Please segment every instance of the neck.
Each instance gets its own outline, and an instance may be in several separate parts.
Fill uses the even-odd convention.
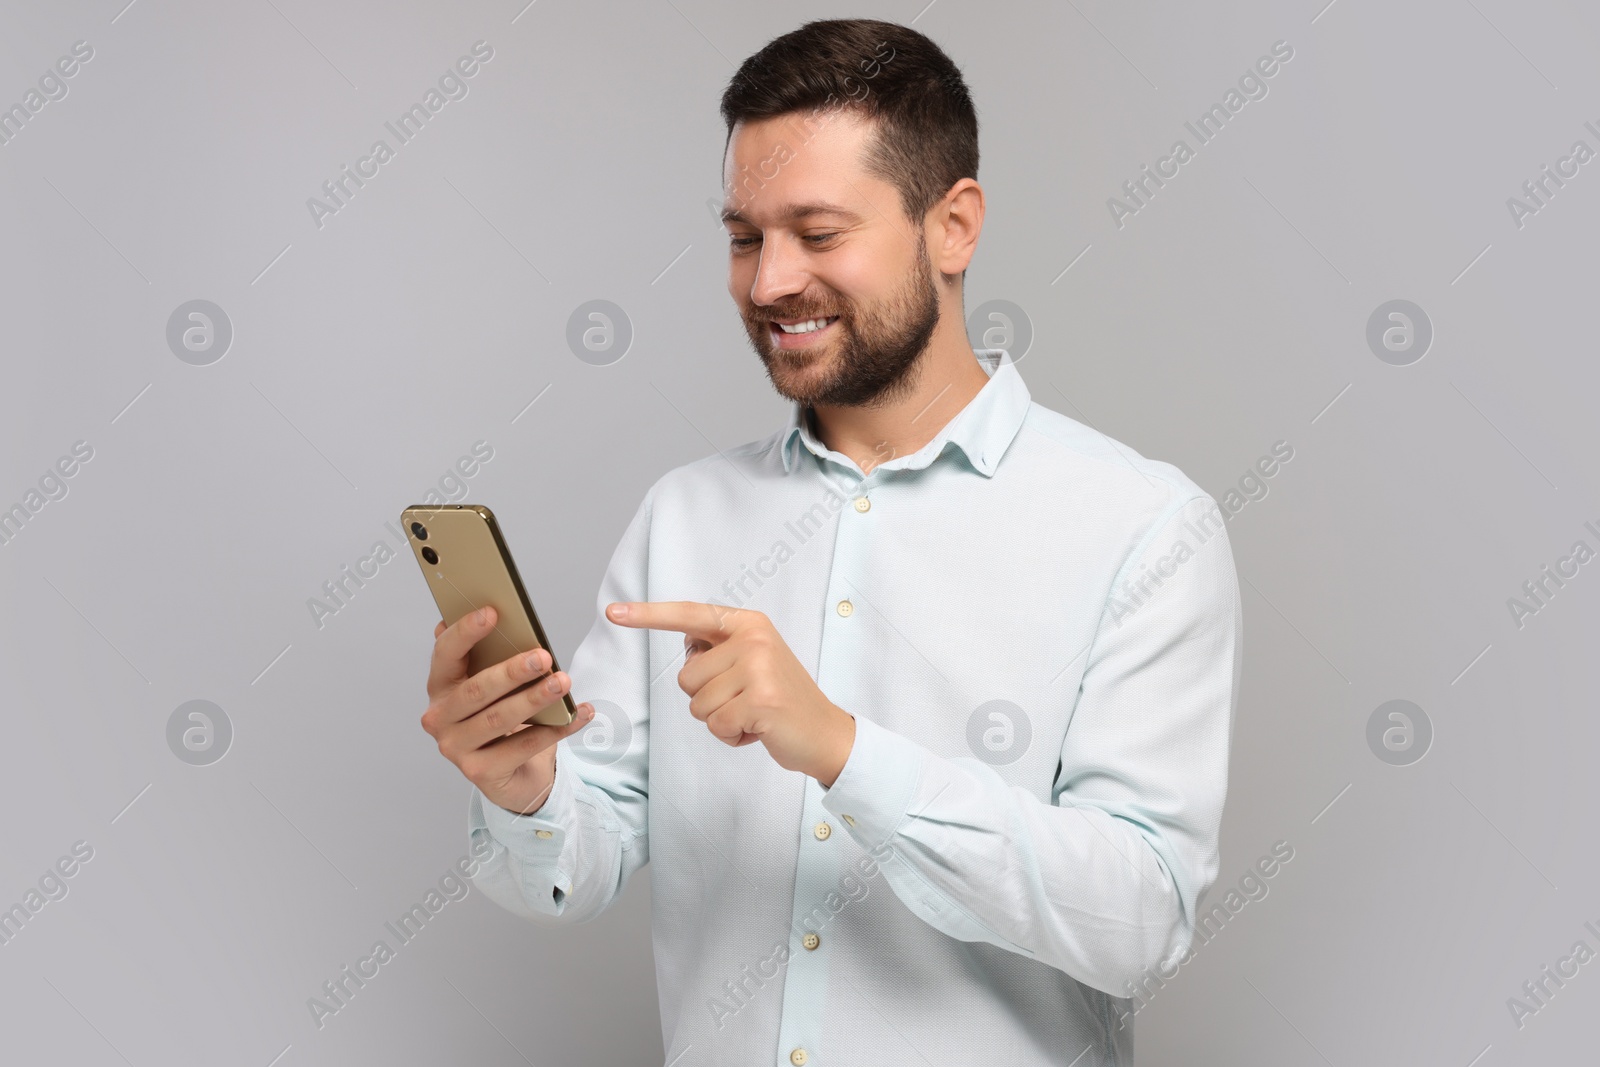
[[[847,407],[818,405],[809,409],[812,432],[825,446],[854,460],[864,474],[881,464],[901,456],[912,454],[932,440],[980,391],[990,378],[977,360],[959,315],[942,316],[928,347],[908,375],[906,389],[880,405]]]

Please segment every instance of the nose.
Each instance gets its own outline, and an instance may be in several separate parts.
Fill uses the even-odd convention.
[[[802,264],[803,253],[783,237],[769,239],[764,237],[751,292],[751,299],[757,306],[770,306],[784,297],[804,292],[810,279]]]

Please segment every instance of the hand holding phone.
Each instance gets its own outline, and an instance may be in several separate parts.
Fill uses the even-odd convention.
[[[550,647],[492,511],[483,505],[457,504],[437,506],[415,505],[402,511],[402,522],[424,578],[447,626],[480,608],[493,607],[497,617],[491,629],[468,652],[468,668],[473,674],[511,657]],[[569,695],[556,706],[542,704],[530,720],[549,725],[568,725],[576,709]],[[551,669],[561,670],[551,655]]]
[[[584,727],[593,713],[580,717],[569,692],[570,679],[560,670],[491,510],[480,505],[415,506],[405,509],[401,519],[422,572],[443,617],[438,626],[427,687],[431,703],[422,718],[422,727],[439,742],[439,748],[494,804],[523,814],[538,808],[554,779],[554,743]]]
[[[474,674],[468,667],[469,652],[498,625],[495,610],[489,607],[484,618],[471,612],[452,624],[437,623],[427,687],[430,702],[421,719],[422,728],[437,740],[439,749],[492,803],[517,814],[530,814],[540,809],[554,781],[555,743],[578,732],[593,720],[593,705],[583,703],[570,723],[559,726],[531,723],[539,710],[569,701],[570,678],[563,672],[549,670],[553,658],[543,649],[518,654]]]

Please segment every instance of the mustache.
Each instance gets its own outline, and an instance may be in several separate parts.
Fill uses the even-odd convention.
[[[759,313],[751,316],[762,321],[774,321],[781,320],[796,321],[842,317],[841,312],[793,310],[783,310]]]

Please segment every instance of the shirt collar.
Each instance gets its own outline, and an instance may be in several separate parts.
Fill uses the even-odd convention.
[[[976,349],[975,355],[991,379],[926,445],[911,455],[896,457],[876,466],[873,470],[922,469],[941,456],[947,444],[953,443],[977,471],[990,478],[1023,422],[1031,400],[1030,392],[1004,349]],[[818,458],[840,457],[817,439],[806,420],[803,405],[791,401],[789,417],[779,444],[786,474],[792,471],[799,458],[797,439]]]

